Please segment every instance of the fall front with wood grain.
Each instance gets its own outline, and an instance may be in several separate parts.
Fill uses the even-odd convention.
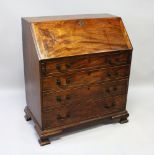
[[[27,105],[25,109],[25,116],[26,120],[32,119],[35,124],[35,128],[40,138],[39,142],[42,146],[50,143],[48,138],[57,134],[62,133],[67,129],[84,125],[94,124],[99,121],[107,119],[112,120],[117,120],[121,123],[127,122],[128,113],[126,110],[126,105],[128,89],[130,71],[132,52],[132,46],[121,18],[106,14],[100,14],[96,15],[85,15],[69,16],[47,17],[30,17],[22,18],[23,53],[24,61],[25,86],[26,94],[26,99]]]

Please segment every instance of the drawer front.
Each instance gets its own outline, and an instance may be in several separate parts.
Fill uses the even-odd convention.
[[[130,64],[131,58],[131,51],[121,51],[117,52],[114,52],[104,53],[93,55],[88,55],[76,57],[64,58],[52,60],[43,61],[41,64],[42,74],[42,76],[47,76],[51,74],[59,74],[74,70],[78,70],[92,68],[99,68],[107,66],[113,66]]]
[[[88,86],[81,87],[74,89],[61,92],[54,93],[43,93],[43,108],[52,107],[61,107],[70,104],[78,104],[84,101],[86,102],[90,101],[103,99],[105,97],[117,95],[121,94],[125,94],[127,93],[128,85],[128,79],[120,81],[106,83],[104,84],[99,84]]]
[[[98,100],[91,102],[82,102],[79,104],[73,105],[69,105],[64,107],[58,108],[48,109],[44,110],[43,115],[43,120],[44,128],[49,128],[60,127],[66,125],[73,124],[71,123],[76,123],[90,119],[95,118],[101,117],[111,113],[120,111],[125,109],[126,101],[126,95],[118,95],[120,96],[116,96],[102,99],[103,100]]]
[[[52,90],[57,91],[63,91],[64,89],[68,89],[82,85],[87,85],[97,83],[101,83],[105,81],[116,80],[124,78],[127,78],[129,75],[130,67],[128,66],[121,66],[117,67],[104,69],[97,70],[99,69],[94,70],[84,71],[73,73],[64,74],[61,76],[52,76],[44,77],[42,83],[43,92],[44,91],[48,91]]]

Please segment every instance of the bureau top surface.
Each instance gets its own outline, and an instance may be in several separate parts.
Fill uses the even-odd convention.
[[[32,35],[34,39],[36,49],[39,59],[47,59],[65,57],[72,56],[89,54],[107,52],[121,50],[128,50],[133,48],[131,44],[123,23],[120,17],[114,16],[107,14],[99,14],[97,15],[81,15],[65,16],[43,17],[34,17],[30,18],[30,17],[23,18],[26,22],[30,23]]]

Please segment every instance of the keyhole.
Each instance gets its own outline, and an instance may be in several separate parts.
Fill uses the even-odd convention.
[[[85,25],[84,21],[82,20],[79,21],[79,26],[82,27]]]

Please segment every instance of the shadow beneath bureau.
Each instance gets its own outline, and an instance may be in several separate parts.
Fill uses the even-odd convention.
[[[89,122],[85,124],[81,124],[70,128],[63,129],[63,132],[62,132],[58,134],[53,135],[55,136],[50,137],[50,141],[53,141],[61,139],[61,138],[69,135],[78,133],[84,131],[90,130],[95,128],[100,127],[104,125],[106,125],[115,124],[119,122],[119,119],[115,119],[115,120],[110,119],[106,118],[108,119],[103,119],[95,121]]]
[[[41,146],[46,145],[51,143],[51,141],[59,140],[62,137],[67,136],[71,134],[77,133],[82,131],[89,130],[93,128],[98,127],[102,125],[115,124],[119,122],[119,123],[123,124],[128,122],[128,119],[127,119],[129,115],[127,111],[123,111],[115,113],[109,114],[108,115],[85,121],[76,123],[69,125],[64,126],[60,128],[60,127],[58,128],[42,130],[41,129],[35,119],[28,107],[27,107],[24,109],[25,113],[25,117],[26,121],[34,120],[33,121],[35,125],[35,128],[39,136],[39,142]]]

